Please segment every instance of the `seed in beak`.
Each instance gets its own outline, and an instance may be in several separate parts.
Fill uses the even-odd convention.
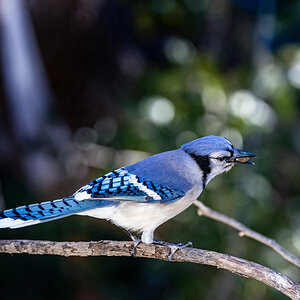
[[[245,162],[249,161],[250,157],[239,157],[235,158],[235,161],[242,163],[247,163]]]

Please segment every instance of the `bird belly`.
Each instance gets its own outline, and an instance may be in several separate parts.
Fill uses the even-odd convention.
[[[112,207],[102,208],[98,208],[79,213],[79,215],[85,215],[108,220],[118,226],[134,232],[142,232],[148,230],[153,230],[166,221],[180,213],[191,205],[200,194],[191,191],[182,198],[175,202],[167,204],[153,203],[146,203],[126,201],[121,201],[119,205]]]

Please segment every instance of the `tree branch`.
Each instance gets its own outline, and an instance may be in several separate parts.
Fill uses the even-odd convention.
[[[271,269],[247,260],[224,254],[211,251],[192,248],[181,248],[173,255],[173,262],[188,262],[209,265],[224,269],[247,278],[252,278],[272,287],[286,295],[292,299],[300,299],[300,285],[288,277]],[[90,256],[130,256],[130,250],[133,242],[102,241],[98,242],[61,242],[45,241],[23,240],[0,240],[0,253],[22,253],[44,255],[77,256],[85,257]],[[194,204],[198,207],[198,214],[202,215],[226,224],[236,229],[240,232],[239,236],[247,236],[256,240],[270,247],[296,266],[300,267],[300,259],[294,256],[275,241],[264,236],[248,228],[241,223],[209,208],[201,202],[197,200]],[[155,258],[167,261],[170,249],[166,246],[158,245],[148,245],[140,243],[136,250],[136,257]]]
[[[189,262],[214,266],[248,278],[252,278],[272,287],[294,300],[300,299],[300,285],[288,277],[280,273],[256,263],[232,256],[211,251],[192,248],[180,248],[173,256],[173,262]],[[25,240],[0,240],[0,253],[10,253],[8,254],[23,253],[41,255],[79,256],[83,257],[92,256],[130,256],[130,250],[132,246],[132,242],[111,241],[105,240],[97,242],[64,242]],[[148,245],[140,243],[136,249],[136,257],[154,258],[167,261],[170,249],[166,246],[158,245]]]
[[[238,230],[240,237],[247,236],[271,248],[281,255],[284,258],[293,264],[300,268],[300,259],[292,254],[276,242],[275,240],[268,238],[261,234],[250,229],[241,223],[231,218],[213,210],[208,207],[198,200],[194,201],[194,205],[198,207],[198,215],[202,215],[228,225]]]

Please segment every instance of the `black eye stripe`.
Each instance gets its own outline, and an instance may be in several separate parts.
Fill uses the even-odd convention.
[[[221,161],[232,158],[234,153],[233,150],[229,149],[225,150],[227,151],[231,154],[229,156],[219,157],[209,157],[212,159],[216,159],[220,161]]]
[[[211,159],[215,159],[221,161],[223,161],[230,158],[232,156],[226,156],[222,157],[210,157]]]

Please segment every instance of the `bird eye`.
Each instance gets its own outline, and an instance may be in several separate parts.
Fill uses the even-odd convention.
[[[210,157],[210,158],[215,159],[221,161],[229,161],[230,159],[233,155],[233,151],[232,151],[228,149],[225,151],[217,152],[212,154]]]
[[[227,161],[231,158],[227,156],[223,156],[225,157],[211,157],[211,158],[221,161],[227,160],[225,161]]]

